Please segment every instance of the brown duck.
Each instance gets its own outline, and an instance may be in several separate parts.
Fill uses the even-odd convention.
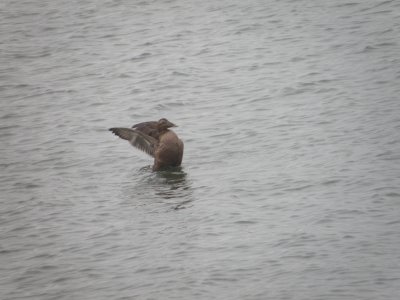
[[[182,161],[184,147],[183,143],[173,131],[168,128],[175,127],[177,126],[164,118],[157,121],[144,122],[133,125],[132,128],[110,128],[109,130],[119,137],[129,141],[131,145],[143,151],[153,157],[154,157],[154,161],[153,170],[156,171],[166,167],[175,166],[180,166]]]

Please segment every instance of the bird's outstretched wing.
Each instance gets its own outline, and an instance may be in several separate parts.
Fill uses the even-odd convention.
[[[135,129],[127,128],[110,128],[109,130],[116,135],[121,138],[129,141],[131,145],[148,154],[153,157],[154,157],[154,152],[158,142],[156,139],[146,134]]]

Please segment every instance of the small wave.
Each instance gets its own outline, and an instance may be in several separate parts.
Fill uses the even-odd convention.
[[[176,76],[185,76],[185,77],[189,76],[189,74],[181,72],[175,71],[171,73],[173,74],[171,75]]]
[[[394,42],[384,42],[382,43],[376,44],[376,47],[394,47],[398,45],[398,43]]]
[[[130,75],[125,73],[122,73],[117,77],[122,78],[131,78],[131,76]]]
[[[395,225],[400,224],[400,220],[394,220],[396,221],[392,221],[386,222],[386,225]]]
[[[332,179],[334,180],[329,180],[322,182],[322,185],[328,186],[326,185],[332,185],[340,182],[340,180],[336,179]]]
[[[285,87],[282,91],[282,95],[285,96],[289,96],[298,95],[306,92],[310,90],[307,88],[301,88]]]
[[[9,113],[7,114],[6,114],[0,117],[0,119],[11,119],[18,118],[19,116],[18,114],[14,113]]]
[[[10,126],[0,126],[0,131],[5,130],[13,129],[18,128],[21,126],[17,124],[16,125]]]
[[[33,189],[42,187],[41,185],[32,183],[26,183],[16,182],[15,184],[14,182],[14,187],[22,188],[27,189]]]
[[[258,222],[250,220],[240,220],[233,223],[241,225],[246,225],[257,224]]]
[[[151,56],[152,56],[152,54],[148,52],[145,52],[141,54],[133,57],[128,60],[133,61],[141,60],[145,59]]]
[[[350,3],[345,3],[336,5],[335,7],[351,7],[359,5],[361,3],[353,2],[348,2]]]
[[[314,186],[309,184],[308,185],[298,186],[300,187],[286,188],[285,191],[293,192],[298,191],[299,191],[311,188],[312,187]]]
[[[289,60],[292,62],[297,62],[305,60],[307,58],[301,57],[296,56],[298,57],[294,57]]]
[[[400,193],[394,192],[388,192],[390,193],[386,193],[385,196],[393,198],[399,198],[400,200]]]

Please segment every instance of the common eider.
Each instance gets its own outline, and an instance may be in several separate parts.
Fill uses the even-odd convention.
[[[152,121],[139,123],[132,126],[132,128],[110,128],[109,130],[116,135],[121,138],[129,141],[131,145],[154,157],[154,161],[153,170],[156,171],[166,167],[173,167],[180,166],[182,161],[184,147],[183,143],[173,131],[168,128],[175,127],[177,126],[164,118],[163,118],[158,121]]]

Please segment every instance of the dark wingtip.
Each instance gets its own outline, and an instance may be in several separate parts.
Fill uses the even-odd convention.
[[[117,128],[109,128],[108,130],[112,132],[114,135],[119,136],[117,133],[118,129],[117,131]]]

